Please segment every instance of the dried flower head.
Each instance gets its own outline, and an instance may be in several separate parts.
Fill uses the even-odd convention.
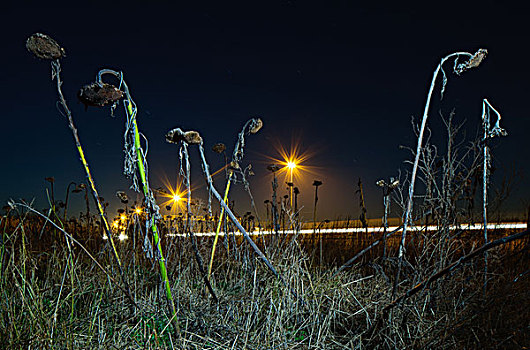
[[[65,51],[55,40],[48,36],[44,34],[40,33],[35,33],[28,38],[26,42],[26,48],[37,57],[41,59],[53,60],[65,57]]]
[[[322,181],[316,180],[315,179],[312,185],[317,187],[321,185],[322,185]]]
[[[196,131],[186,131],[184,135],[184,140],[189,144],[201,144],[202,142],[202,138],[198,132]]]
[[[222,143],[216,143],[212,148],[213,151],[219,154],[225,151],[226,150],[226,146]]]
[[[118,191],[117,190],[116,195],[120,200],[123,204],[127,204],[129,199],[126,193],[122,191]]]
[[[465,71],[469,69],[478,67],[482,62],[486,56],[488,52],[486,49],[479,49],[469,60],[463,63],[461,63],[455,66],[455,73],[459,75],[460,74]]]
[[[281,169],[281,167],[277,164],[272,164],[268,166],[267,165],[267,169],[272,172],[274,173],[275,172]]]
[[[55,179],[54,181],[54,177],[46,177],[45,179],[47,182],[54,183]]]
[[[97,83],[95,82],[84,86],[79,90],[78,95],[78,99],[86,106],[102,107],[108,105],[114,104],[115,103],[124,97],[124,93],[113,85],[105,83]]]
[[[167,142],[172,143],[178,143],[182,141],[191,144],[202,144],[202,138],[197,131],[191,131],[183,132],[180,128],[176,128],[169,131],[165,136]]]
[[[81,189],[85,189],[86,187],[87,186],[83,183],[81,183],[77,186]]]
[[[249,127],[249,130],[251,134],[255,134],[256,133],[262,128],[263,124],[262,120],[259,118],[253,118],[251,123]]]
[[[400,182],[399,179],[393,180],[393,182],[391,178],[391,182],[389,186],[390,189],[394,189],[398,186]]]

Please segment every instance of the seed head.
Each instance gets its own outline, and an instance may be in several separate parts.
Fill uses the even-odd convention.
[[[277,164],[272,164],[268,166],[267,165],[267,169],[272,172],[274,173],[275,172],[281,169],[281,167]]]
[[[488,52],[486,49],[479,49],[469,60],[463,63],[456,65],[454,69],[456,74],[460,75],[463,72],[469,69],[478,67],[482,62],[486,56]]]
[[[172,143],[178,143],[182,141],[191,144],[202,144],[202,138],[197,131],[191,131],[183,132],[180,128],[176,128],[169,131],[165,136],[167,142]]]
[[[129,199],[126,193],[122,191],[118,191],[117,190],[116,195],[120,200],[123,204],[127,204]]]
[[[212,148],[213,151],[219,154],[225,151],[226,150],[226,146],[222,143],[216,143]]]
[[[124,93],[113,85],[104,83],[100,84],[95,82],[84,86],[79,90],[78,95],[78,99],[86,106],[102,107],[108,105],[114,104],[115,103],[124,97]]]
[[[65,51],[55,40],[48,36],[44,34],[40,33],[35,33],[28,38],[26,42],[26,48],[37,57],[41,59],[53,60],[61,58],[66,56]]]
[[[399,184],[400,183],[399,179],[398,179],[391,181],[391,182],[389,186],[390,189],[392,189],[396,188]]]
[[[316,180],[315,179],[312,185],[317,187],[321,185],[322,185],[322,181]]]
[[[263,123],[261,119],[259,118],[253,118],[249,128],[250,133],[253,134],[257,133],[263,126]]]

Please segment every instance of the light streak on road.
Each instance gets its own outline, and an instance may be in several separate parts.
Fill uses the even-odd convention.
[[[317,234],[334,234],[357,233],[383,233],[383,227],[369,227],[367,228],[323,228],[316,230]],[[510,223],[490,224],[487,225],[488,230],[504,230],[527,229],[527,223],[519,222],[514,222]],[[458,230],[471,231],[483,230],[483,224],[477,223],[476,224],[466,225],[453,225],[448,228],[452,231]],[[434,225],[429,226],[411,226],[409,230],[413,232],[426,231],[435,231],[440,228]],[[278,234],[292,234],[296,233],[301,234],[311,234],[315,233],[314,229],[303,229],[301,230],[280,230]],[[266,230],[259,231],[255,230],[247,233],[250,235],[268,235],[275,234],[274,231]],[[215,236],[215,232],[199,232],[194,235],[204,237]],[[389,232],[399,229],[401,226],[391,226],[386,230]],[[166,236],[175,237],[186,237],[186,234],[169,234]],[[234,232],[233,235],[241,235],[241,232]],[[225,235],[225,232],[220,232],[221,237]]]

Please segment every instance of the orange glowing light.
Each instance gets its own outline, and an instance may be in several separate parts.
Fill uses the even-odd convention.
[[[121,221],[125,221],[127,217],[126,216],[125,214],[121,214],[120,219]]]
[[[167,178],[161,180],[167,193],[160,193],[159,197],[160,203],[160,208],[171,208],[167,210],[169,210],[170,214],[174,215],[186,208],[187,198],[187,191],[182,188],[182,184],[178,184],[174,187],[171,183]]]
[[[142,213],[142,209],[140,208],[136,208],[135,211],[136,214],[139,215]]]

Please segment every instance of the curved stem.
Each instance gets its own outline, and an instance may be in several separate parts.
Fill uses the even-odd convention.
[[[114,255],[119,267],[124,283],[126,283],[123,274],[122,264],[112,237],[110,227],[107,220],[92,176],[81,145],[76,128],[73,121],[72,114],[67,104],[62,92],[62,82],[60,76],[60,61],[58,60],[52,62],[52,67],[53,75],[57,82],[57,89],[59,97],[59,101],[69,122],[69,128],[71,129],[79,155],[85,171],[93,196],[98,208],[99,213],[104,230],[110,241]]]
[[[425,130],[432,95],[436,82],[439,73],[442,69],[443,64],[452,57],[464,56],[473,57],[473,55],[467,52],[456,52],[444,57],[438,65],[433,75],[425,106],[421,125],[418,137],[418,141],[415,156],[412,172],[411,181],[409,187],[408,199],[405,214],[403,226],[403,230],[398,252],[399,264],[393,290],[393,296],[395,296],[396,289],[398,285],[402,262],[405,251],[405,244],[408,226],[410,225],[411,214],[413,205],[414,189],[419,160],[422,148],[423,135]]]
[[[127,120],[131,120],[134,134],[134,146],[136,153],[136,159],[142,185],[143,194],[146,201],[146,206],[147,224],[153,235],[154,243],[158,253],[158,260],[161,279],[163,281],[172,321],[175,327],[177,333],[180,337],[180,328],[178,324],[176,309],[167,272],[166,261],[164,257],[161,242],[157,225],[157,217],[159,216],[158,207],[149,186],[146,170],[144,165],[146,161],[143,152],[140,141],[140,135],[137,123],[137,110],[129,91],[128,87],[123,78],[123,73],[108,69],[103,69],[98,72],[97,79],[98,83],[102,83],[102,76],[105,74],[110,74],[120,79],[120,88],[123,88],[127,99],[125,108],[127,116]]]

